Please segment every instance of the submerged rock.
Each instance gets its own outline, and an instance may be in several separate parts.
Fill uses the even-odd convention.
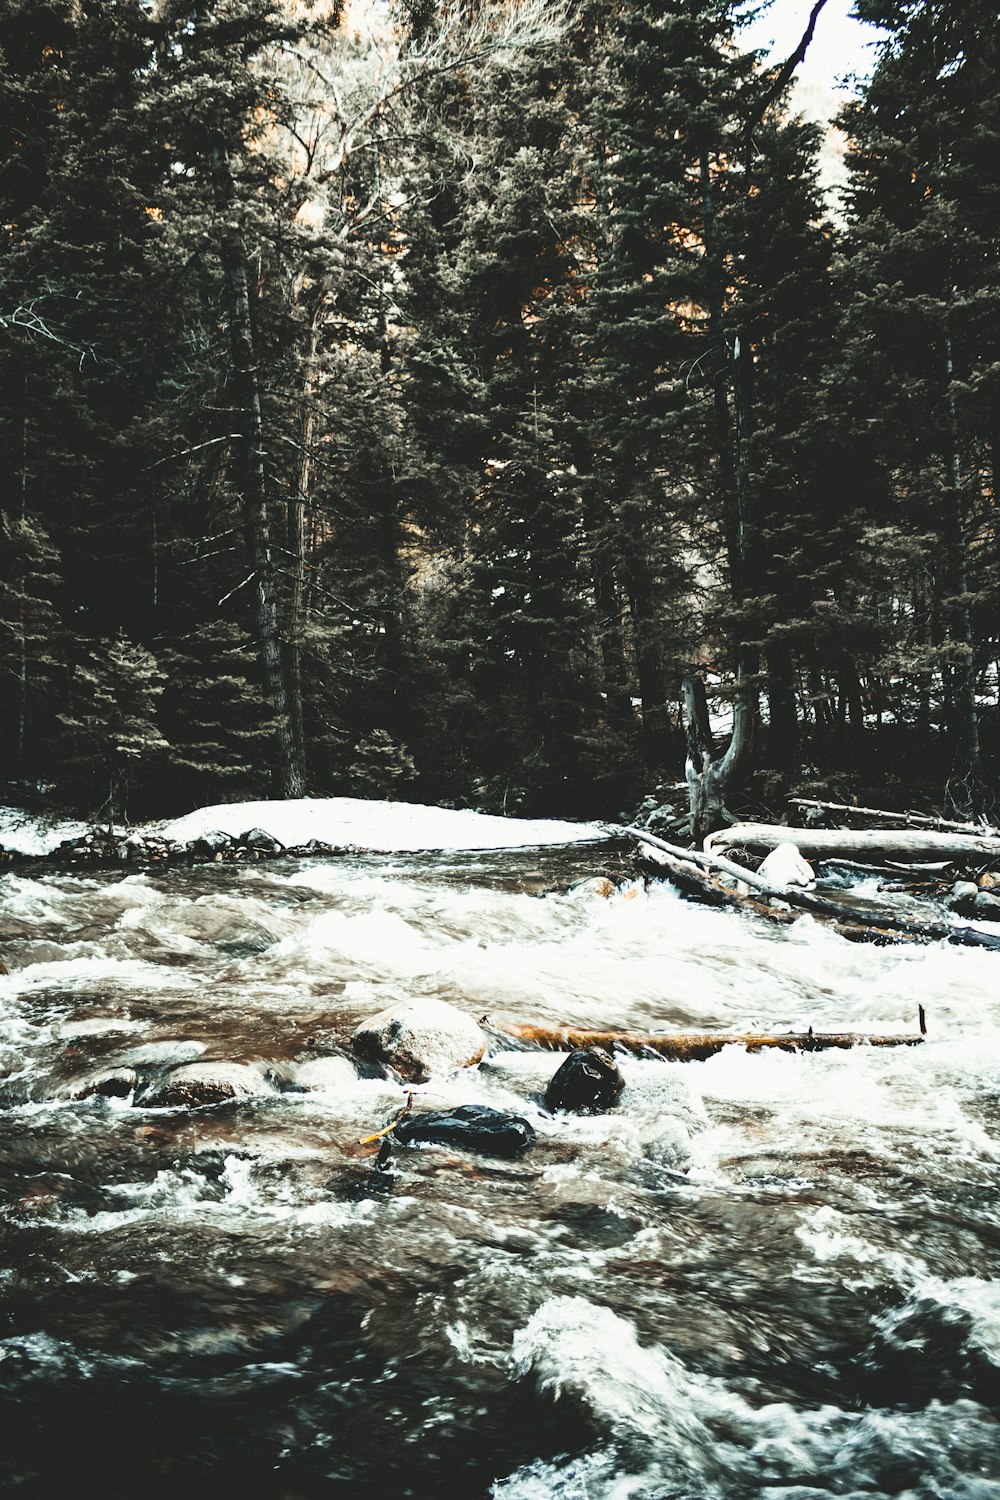
[[[175,1068],[158,1081],[145,1087],[135,1102],[144,1108],[199,1107],[233,1100],[272,1094],[275,1090],[260,1070],[250,1065],[221,1062],[198,1062]]]
[[[403,1120],[394,1130],[393,1139],[401,1145],[438,1144],[509,1158],[519,1157],[535,1143],[535,1132],[527,1120],[483,1106],[464,1105],[448,1110],[424,1112]]]
[[[292,1071],[291,1082],[297,1088],[310,1092],[327,1092],[355,1086],[359,1080],[358,1072],[350,1059],[339,1055],[330,1055],[297,1063]]]
[[[451,1072],[478,1063],[486,1051],[486,1037],[479,1025],[463,1012],[445,1002],[426,998],[412,1000],[386,1010],[362,1023],[352,1035],[352,1048],[359,1057],[390,1067],[407,1082],[425,1082],[433,1075]]]
[[[624,1078],[610,1054],[601,1048],[589,1048],[572,1052],[552,1078],[545,1093],[545,1106],[550,1112],[563,1111],[595,1113],[612,1108],[617,1102],[624,1087]]]
[[[120,1067],[89,1076],[69,1086],[67,1096],[75,1101],[94,1097],[113,1098],[126,1098],[137,1088],[138,1076],[134,1068]]]

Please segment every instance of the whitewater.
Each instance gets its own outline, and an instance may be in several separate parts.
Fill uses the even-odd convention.
[[[808,918],[776,930],[635,879],[624,848],[584,825],[491,828],[472,815],[365,804],[328,816],[269,805],[206,810],[169,837],[261,827],[285,844],[306,836],[367,850],[324,859],[122,872],[20,867],[0,876],[6,974],[0,978],[1,1487],[23,1496],[350,1496],[525,1500],[815,1500],[828,1495],[984,1500],[1000,1494],[1000,1282],[997,1277],[1000,1068],[996,954],[931,945],[854,945]],[[414,1087],[355,1065],[349,1043],[355,1025],[388,1005],[419,996],[443,999],[474,1018],[630,1029],[911,1031],[922,1003],[930,1031],[921,1047],[808,1054],[724,1052],[700,1064],[623,1058],[626,1087],[615,1110],[595,1117],[545,1114],[541,1095],[560,1058],[496,1046],[479,1066]],[[439,1147],[394,1148],[382,1173],[362,1139],[392,1121],[412,1091],[416,1110],[473,1102],[516,1113],[535,1127],[536,1146],[515,1163]],[[147,1078],[192,1060],[247,1064],[267,1082],[261,1096],[199,1109],[143,1107],[137,1096],[87,1097],[85,1081],[113,1069]],[[610,898],[595,890],[592,875],[611,877]]]

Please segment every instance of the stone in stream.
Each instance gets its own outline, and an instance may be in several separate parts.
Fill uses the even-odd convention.
[[[236,842],[231,835],[219,830],[210,830],[201,834],[189,843],[188,847],[190,852],[197,857],[215,860],[221,859],[234,848]]]
[[[995,891],[980,889],[974,899],[972,905],[972,915],[976,918],[995,922],[1000,921],[1000,897]]]
[[[545,1094],[545,1108],[551,1112],[561,1111],[595,1113],[612,1108],[617,1102],[624,1087],[624,1078],[610,1054],[601,1048],[588,1048],[573,1051],[551,1079]]]
[[[96,1073],[69,1086],[66,1092],[67,1097],[74,1100],[82,1100],[93,1097],[112,1098],[126,1098],[137,1088],[138,1076],[134,1068],[120,1067],[101,1073]]]
[[[361,1024],[352,1035],[352,1049],[361,1058],[390,1067],[405,1081],[416,1083],[478,1063],[485,1053],[486,1037],[479,1025],[463,1012],[445,1002],[429,998],[417,998],[387,1009]]]
[[[948,907],[955,914],[968,917],[973,915],[977,898],[979,894],[979,888],[973,881],[955,881],[951,888],[947,900]]]
[[[260,1070],[250,1065],[224,1062],[191,1063],[171,1070],[163,1078],[144,1087],[135,1101],[142,1108],[170,1108],[181,1107],[196,1108],[237,1099],[244,1099],[274,1094],[275,1090]]]
[[[254,828],[240,835],[237,844],[246,848],[255,854],[262,855],[281,853],[285,846],[265,830],[258,828]]]
[[[426,1144],[444,1145],[507,1158],[519,1157],[535,1143],[535,1132],[527,1120],[483,1106],[463,1105],[452,1109],[424,1112],[404,1119],[393,1131],[393,1139],[401,1145]]]

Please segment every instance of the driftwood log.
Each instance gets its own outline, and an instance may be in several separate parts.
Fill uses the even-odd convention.
[[[803,1033],[642,1033],[554,1026],[489,1024],[495,1033],[543,1050],[571,1050],[598,1047],[608,1050],[616,1048],[640,1055],[652,1053],[672,1061],[702,1061],[733,1045],[740,1046],[750,1053],[773,1049],[789,1052],[849,1049],[858,1046],[889,1047],[918,1045],[924,1040],[923,1015],[921,1011],[922,1031],[918,1034],[817,1033],[810,1029]]]
[[[1000,950],[1000,936],[985,933],[971,927],[941,922],[923,922],[882,913],[870,918],[856,910],[798,888],[773,885],[754,872],[712,851],[689,850],[670,844],[645,830],[629,827],[620,831],[667,855],[670,863],[664,864],[664,874],[672,875],[671,866],[679,862],[687,866],[689,870],[728,875],[761,894],[822,917],[833,918],[837,923],[856,930],[842,934],[849,937],[862,936],[858,929],[865,929],[874,942],[902,940],[946,941],[950,944]],[[739,904],[750,910],[759,910],[760,904],[734,890],[731,894]]]
[[[971,822],[958,822],[915,812],[894,813],[885,810],[803,798],[788,798],[791,805],[806,808],[812,808],[835,815],[840,819],[861,818],[869,821],[888,824],[895,828],[922,828],[950,832],[965,833],[975,836],[989,836],[1000,837],[1000,829]]]
[[[783,843],[792,843],[806,859],[827,859],[842,856],[878,862],[891,861],[923,863],[962,861],[975,863],[1000,862],[1000,836],[899,829],[835,830],[811,829],[765,824],[743,823],[712,833],[705,841],[706,851],[712,852],[719,847],[740,847],[768,852]]]

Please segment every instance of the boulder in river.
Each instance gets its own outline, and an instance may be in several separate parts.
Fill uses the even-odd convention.
[[[109,1098],[126,1098],[137,1088],[138,1076],[134,1069],[127,1067],[117,1067],[79,1080],[71,1085],[67,1091],[68,1097],[74,1100],[81,1100],[94,1097]]]
[[[545,1108],[551,1112],[561,1111],[594,1113],[610,1109],[617,1103],[624,1086],[624,1077],[610,1054],[601,1048],[587,1048],[572,1052],[551,1079],[545,1094]]]
[[[361,1024],[352,1035],[352,1048],[359,1057],[390,1067],[405,1080],[416,1083],[478,1063],[485,1053],[486,1037],[478,1024],[458,1008],[431,998],[419,998],[387,1009]]]
[[[424,1144],[444,1145],[507,1158],[519,1157],[535,1143],[535,1132],[527,1120],[483,1106],[464,1105],[448,1110],[422,1112],[404,1119],[394,1130],[393,1137],[401,1145]]]
[[[235,841],[231,835],[220,830],[209,830],[196,837],[188,846],[191,853],[199,858],[214,860],[221,860],[232,851]]]
[[[996,922],[1000,920],[1000,896],[995,891],[980,889],[974,899],[972,906],[972,915],[978,919]]]
[[[255,854],[260,856],[280,854],[285,846],[271,834],[260,828],[254,828],[240,835],[237,844],[246,848]]]
[[[261,1071],[250,1065],[220,1061],[191,1063],[171,1070],[163,1078],[146,1086],[135,1102],[144,1108],[199,1107],[275,1093],[274,1088]]]

